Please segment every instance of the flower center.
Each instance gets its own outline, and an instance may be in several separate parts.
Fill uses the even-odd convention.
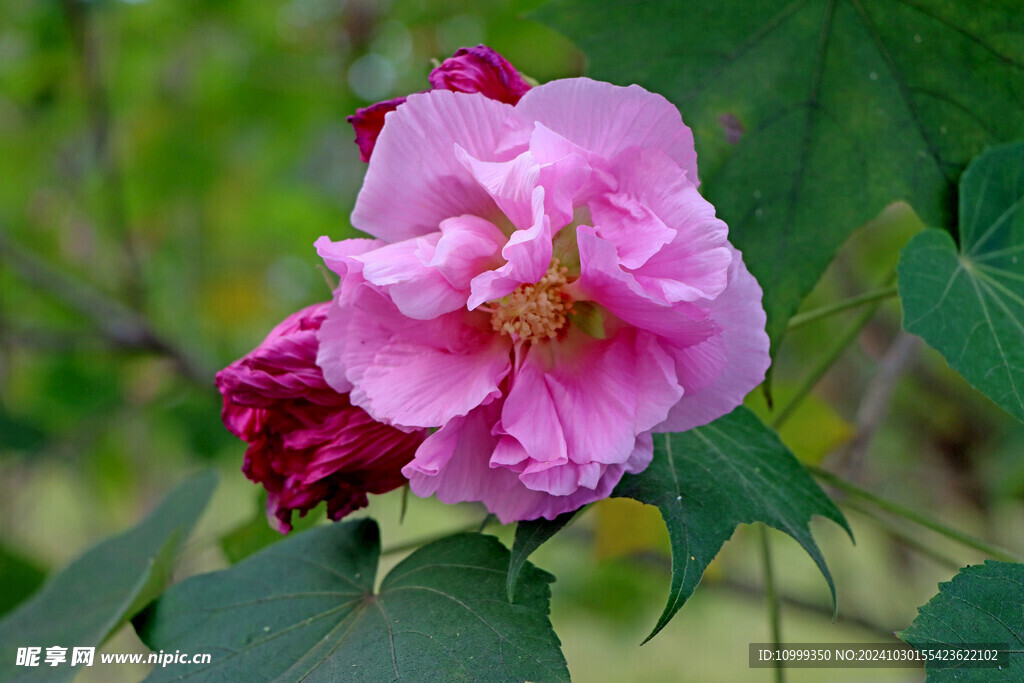
[[[506,297],[494,302],[491,317],[492,326],[494,330],[519,340],[531,342],[555,338],[559,330],[565,326],[567,317],[573,310],[573,303],[568,294],[561,289],[567,283],[568,269],[560,264],[558,258],[553,258],[545,276],[534,285],[522,285]]]

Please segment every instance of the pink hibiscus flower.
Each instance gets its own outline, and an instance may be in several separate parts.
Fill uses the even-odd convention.
[[[352,215],[353,225],[375,238],[334,242],[322,236],[315,245],[329,267],[342,277],[321,332],[318,362],[328,383],[377,420],[403,429],[435,428],[403,470],[416,494],[449,502],[480,501],[502,521],[549,518],[609,495],[624,474],[642,471],[652,459],[652,432],[689,430],[731,411],[762,379],[770,362],[760,288],[727,238],[727,228],[697,191],[696,155],[691,132],[670,102],[635,85],[625,88],[581,78],[557,81],[529,89],[514,106],[481,95],[439,90],[413,95],[386,119]]]
[[[223,396],[223,421],[232,433],[249,443],[242,469],[249,479],[264,486],[268,492],[267,511],[272,524],[283,533],[290,531],[292,513],[297,510],[301,516],[326,500],[328,516],[336,521],[367,504],[367,493],[384,493],[407,483],[401,471],[426,436],[420,430],[408,433],[374,421],[365,411],[350,404],[348,396],[329,388],[315,362],[317,351],[317,333],[330,305],[324,302],[302,309],[281,322],[254,351],[218,373],[216,383]]]

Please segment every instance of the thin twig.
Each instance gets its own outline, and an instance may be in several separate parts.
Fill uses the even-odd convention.
[[[894,640],[894,628],[888,628],[874,621],[867,616],[854,613],[844,608],[835,618],[835,623],[856,627],[868,632],[884,641]],[[812,602],[791,595],[779,594],[779,602],[789,608],[794,608],[807,613],[819,616],[831,623],[834,616],[833,608],[829,605]],[[764,592],[759,586],[747,584],[730,578],[726,578],[700,584],[714,590],[725,590],[754,599],[764,601]]]
[[[142,308],[144,297],[141,262],[138,247],[127,216],[123,177],[112,140],[112,119],[109,93],[104,83],[99,44],[94,34],[95,26],[91,16],[94,9],[90,3],[79,0],[63,0],[64,12],[80,63],[95,162],[100,173],[105,221],[124,251],[128,268],[127,297],[134,308]]]
[[[872,439],[886,418],[894,389],[896,385],[916,356],[920,341],[918,337],[901,331],[890,346],[878,364],[875,374],[869,382],[861,398],[856,417],[856,435],[843,451],[840,457],[841,468],[850,480],[857,481],[861,480],[867,455]]]
[[[1010,562],[1024,562],[1024,558],[986,542],[965,532],[953,528],[925,514],[870,492],[844,479],[833,473],[813,465],[805,464],[806,468],[813,474],[838,490],[867,502],[889,513],[931,530],[981,552],[993,559]]]
[[[841,503],[844,508],[855,511],[868,519],[902,544],[935,562],[945,568],[957,571],[963,564],[936,551],[920,541],[913,535],[905,531],[881,514],[853,498],[848,498]]]
[[[762,564],[764,579],[764,590],[769,619],[769,628],[771,641],[773,649],[777,649],[782,642],[781,627],[781,615],[780,602],[775,583],[770,542],[767,525],[762,524],[758,526]],[[782,661],[777,659],[774,663],[774,680],[778,683],[783,683],[785,676]]]
[[[42,292],[88,319],[110,344],[118,348],[156,353],[167,356],[174,361],[181,374],[204,386],[211,386],[213,375],[205,363],[196,358],[194,354],[169,341],[155,331],[145,317],[105,294],[91,285],[51,266],[40,256],[14,241],[0,228],[0,262],[8,263],[21,278]]]
[[[796,392],[785,405],[781,407],[770,425],[777,429],[786,421],[847,348],[857,337],[874,315],[881,302],[876,301],[860,314],[854,322],[836,339],[801,382]]]
[[[818,308],[807,312],[795,315],[789,320],[787,327],[788,332],[794,330],[816,321],[843,311],[884,300],[898,295],[898,289],[895,284],[855,296],[845,300]]]

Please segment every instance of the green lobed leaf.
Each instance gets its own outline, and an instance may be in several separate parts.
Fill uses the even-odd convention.
[[[176,555],[209,502],[218,481],[212,470],[194,477],[180,485],[139,525],[92,548],[48,581],[40,591],[0,621],[0,642],[11,646],[0,661],[0,681],[70,681],[80,670],[66,664],[61,666],[19,667],[15,665],[15,646],[40,647],[59,646],[68,648],[98,646],[120,625],[157,596],[168,582]]]
[[[774,343],[848,234],[896,199],[906,199],[929,225],[951,224],[953,187],[960,170],[984,145],[1013,140],[1024,130],[1024,17],[1019,0],[960,2],[945,0],[664,0],[618,3],[601,0],[555,0],[539,16],[577,42],[587,55],[591,76],[621,84],[637,83],[675,102],[694,132],[703,187],[764,290],[769,332]]]
[[[583,508],[558,515],[555,520],[540,519],[517,522],[513,545],[510,555],[510,561],[507,578],[507,593],[509,602],[515,602],[515,593],[519,575],[529,556],[544,543],[564,528]]]
[[[949,666],[948,662],[929,662],[926,666],[929,681],[1020,681],[1024,675],[1024,564],[988,560],[983,564],[962,568],[951,581],[939,584],[939,593],[918,610],[918,615],[910,626],[896,635],[915,648],[963,644],[1002,644],[1017,653],[1010,653],[1008,665],[1001,668],[981,668]]]
[[[898,272],[900,296],[904,311],[903,328],[920,336],[943,355],[950,366],[1007,412],[1024,421],[1024,142],[989,149],[970,164],[960,182],[959,249],[947,231],[931,229],[917,235],[902,251]]]
[[[505,596],[509,553],[494,537],[470,533],[457,534],[419,548],[390,572],[375,594],[373,589],[380,549],[378,526],[370,519],[320,526],[276,543],[227,570],[196,576],[172,588],[134,621],[141,638],[154,650],[212,654],[210,665],[176,665],[155,669],[148,680],[247,681],[413,680],[417,681],[512,680],[568,680],[566,665],[547,616],[552,576],[528,564],[521,574],[518,603],[510,605]]]
[[[647,641],[659,633],[692,594],[706,568],[739,524],[761,522],[792,535],[809,554],[826,578],[835,603],[836,596],[832,578],[808,527],[812,515],[821,515],[838,523],[853,537],[844,516],[774,433],[743,406],[712,423],[683,433],[655,435],[654,459],[649,467],[638,475],[625,476],[612,495],[631,498],[658,507],[668,528],[671,543],[672,575],[668,603]]]

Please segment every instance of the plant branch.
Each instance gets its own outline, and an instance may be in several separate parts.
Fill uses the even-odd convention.
[[[816,321],[847,310],[868,304],[883,301],[898,294],[898,289],[896,285],[886,287],[864,293],[844,300],[793,316],[788,323],[787,331],[791,331]]]
[[[154,330],[147,319],[136,311],[113,299],[89,284],[54,268],[38,255],[13,241],[0,228],[0,262],[6,262],[25,281],[40,291],[91,321],[97,330],[115,347],[161,354],[171,358],[183,375],[203,386],[212,386],[213,372],[192,353],[170,342]]]
[[[764,583],[764,590],[769,619],[769,628],[771,641],[773,649],[777,649],[782,642],[781,629],[781,615],[780,602],[775,583],[770,542],[767,525],[761,524],[758,526]],[[785,676],[782,661],[774,660],[774,680],[778,683],[783,683]]]
[[[135,237],[128,222],[123,177],[112,141],[112,119],[109,93],[104,83],[99,44],[94,34],[95,24],[91,15],[95,11],[91,3],[80,0],[63,0],[64,13],[81,66],[82,79],[93,149],[93,156],[101,177],[103,211],[107,225],[121,245],[127,260],[128,274],[127,288],[128,298],[134,308],[141,308],[143,299],[141,264]]]
[[[875,373],[869,382],[861,398],[856,417],[856,435],[842,452],[840,469],[853,481],[859,481],[863,471],[871,441],[886,418],[895,386],[915,357],[920,344],[920,338],[902,331],[896,337],[879,362]]]
[[[866,502],[891,514],[900,517],[981,552],[993,559],[1010,562],[1024,562],[1024,558],[992,545],[978,538],[949,526],[925,514],[872,493],[828,471],[814,465],[804,464],[811,473],[843,493]]]
[[[957,571],[963,564],[934,550],[918,540],[878,512],[854,499],[850,498],[843,501],[843,507],[854,511],[867,518],[878,527],[882,529],[899,542],[922,555],[927,557],[945,568]]]
[[[831,606],[812,602],[793,596],[785,594],[779,594],[779,602],[790,608],[794,608],[809,614],[821,617],[831,623],[834,617],[835,623],[859,628],[870,633],[882,641],[891,641],[895,639],[894,634],[895,628],[889,628],[875,622],[865,615],[853,613],[849,610],[843,610],[836,617]],[[753,599],[764,600],[764,593],[761,587],[749,584],[730,578],[726,578],[707,582],[707,587],[712,590],[724,590]]]
[[[770,425],[777,430],[788,419],[799,405],[847,348],[857,337],[873,316],[882,301],[878,300],[868,306],[848,328],[836,339],[801,382],[796,392],[786,404],[782,406]]]

